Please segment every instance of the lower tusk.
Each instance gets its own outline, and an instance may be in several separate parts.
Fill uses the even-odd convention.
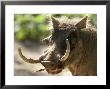
[[[67,47],[66,51],[64,55],[60,60],[60,61],[64,61],[68,58],[70,51],[70,44],[68,39],[66,39],[66,43]]]
[[[47,69],[39,69],[41,70],[37,70],[36,72],[40,72],[45,70]]]
[[[46,63],[47,62],[48,63],[52,61],[42,61],[40,62],[45,62]]]
[[[38,60],[34,60],[30,58],[31,59],[26,58],[22,53],[20,47],[18,50],[20,56],[25,62],[30,63],[40,63],[40,61]]]

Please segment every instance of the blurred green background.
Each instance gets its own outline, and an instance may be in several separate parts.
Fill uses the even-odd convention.
[[[14,17],[14,27],[15,31],[14,29],[15,40],[18,41],[23,41],[28,40],[35,41],[39,41],[43,38],[47,37],[50,33],[48,29],[48,21],[47,14],[15,14]],[[76,17],[80,18],[86,16],[90,17],[88,18],[90,23],[93,25],[92,26],[96,27],[97,25],[97,20],[96,22],[97,18],[97,15],[95,14],[53,14],[52,16],[56,17],[60,17],[65,16],[69,18],[76,18]]]

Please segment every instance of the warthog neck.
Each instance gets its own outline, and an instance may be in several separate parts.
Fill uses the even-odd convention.
[[[80,30],[82,31],[79,33],[80,39],[79,41],[73,50],[72,49],[69,57],[69,62],[68,60],[67,65],[69,65],[69,67],[68,67],[72,74],[73,75],[82,75],[80,76],[87,75],[97,75],[97,35],[96,31],[89,28],[87,29]]]

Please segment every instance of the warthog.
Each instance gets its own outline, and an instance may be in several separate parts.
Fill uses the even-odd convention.
[[[25,62],[32,63],[40,63],[44,66],[46,71],[51,74],[55,74],[60,73],[63,69],[67,67],[74,76],[96,76],[97,74],[97,33],[96,29],[87,27],[87,16],[83,17],[83,18],[76,22],[75,22],[71,19],[64,18],[66,19],[64,20],[63,20],[56,18],[52,16],[51,17],[51,21],[53,25],[51,26],[53,27],[51,30],[51,35],[43,40],[43,42],[47,43],[49,47],[48,48],[41,56],[38,60],[34,60],[30,58],[31,59],[26,58],[22,53],[20,47],[18,50],[21,57]],[[38,71],[41,71],[45,69],[42,69]]]

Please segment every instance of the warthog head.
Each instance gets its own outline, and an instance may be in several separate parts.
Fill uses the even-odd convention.
[[[80,34],[80,29],[85,28],[86,28],[86,24],[87,16],[81,19],[81,20],[74,24],[74,21],[71,20],[73,19],[61,20],[51,16],[51,21],[53,25],[52,26],[53,28],[51,30],[51,35],[48,37],[44,39],[43,38],[43,42],[47,43],[48,44],[48,48],[44,53],[38,60],[28,59],[22,54],[21,49],[18,49],[20,55],[23,60],[29,63],[40,63],[44,66],[46,71],[51,74],[55,74],[59,73],[64,69],[65,65],[65,61],[70,59],[68,59],[68,58],[71,52],[71,48],[73,49],[75,46],[78,40],[79,32]]]

